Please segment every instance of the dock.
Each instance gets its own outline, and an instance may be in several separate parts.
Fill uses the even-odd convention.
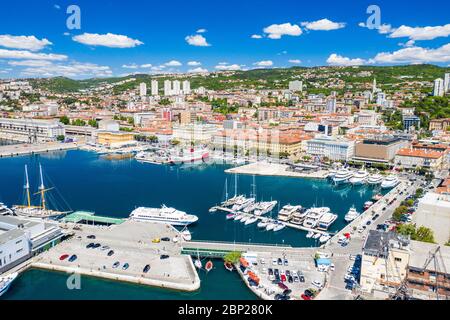
[[[52,152],[57,151],[74,150],[79,148],[79,145],[76,143],[68,143],[52,142],[47,143],[31,144],[21,144],[0,146],[0,158],[8,157],[12,157],[36,154],[40,154]]]
[[[235,174],[255,175],[266,176],[272,176],[291,177],[298,178],[321,179],[326,179],[328,175],[328,171],[324,170],[321,170],[313,172],[303,172],[289,171],[290,166],[285,164],[276,163],[258,162],[253,163],[234,168],[229,169],[225,171],[226,173]]]
[[[65,223],[72,226],[68,231],[74,235],[70,238],[41,255],[33,262],[32,267],[41,269],[71,273],[137,284],[190,292],[198,290],[200,286],[200,281],[190,256],[182,254],[180,245],[171,241],[154,243],[153,240],[167,237],[171,239],[179,234],[172,226],[127,220],[121,223],[109,226],[95,226]],[[66,258],[63,262],[59,258],[64,255],[77,255],[78,259],[71,263]],[[100,248],[94,249],[85,247],[91,243],[98,243],[102,246],[108,246],[104,251]],[[150,270],[147,274],[142,271],[146,265],[150,265]],[[125,263],[130,264],[128,269],[122,269]],[[119,262],[119,267],[113,268],[114,262]],[[168,255],[168,259],[161,259],[161,255]],[[110,250],[114,251],[113,255],[107,256]],[[88,236],[95,236],[95,239],[89,239]]]

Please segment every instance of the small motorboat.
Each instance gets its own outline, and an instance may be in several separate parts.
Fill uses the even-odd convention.
[[[212,262],[210,261],[208,261],[205,266],[205,270],[208,272],[212,270],[214,266]]]
[[[248,216],[243,216],[240,221],[243,223],[244,223],[252,217]]]
[[[236,216],[236,214],[228,214],[226,217],[227,220],[234,220]]]
[[[228,271],[232,272],[234,269],[234,268],[233,264],[232,264],[228,262],[224,262],[224,266]]]
[[[319,239],[320,244],[321,243],[325,243],[329,241],[331,238],[332,237],[328,234],[324,234],[326,235],[322,235]]]
[[[241,214],[237,214],[234,218],[235,221],[240,221],[243,217],[243,215]]]
[[[260,221],[257,225],[257,227],[263,229],[261,228],[266,228],[269,223],[269,220],[268,219],[264,219]]]
[[[373,206],[374,203],[371,201],[367,201],[364,205],[364,210],[368,210],[371,206]]]
[[[271,231],[275,229],[273,228],[275,228],[277,224],[275,223],[269,223],[266,227],[266,231]]]
[[[245,225],[250,225],[258,221],[258,218],[256,217],[251,217],[245,221]]]
[[[276,232],[283,230],[286,226],[286,225],[282,223],[278,223],[274,228],[273,231]]]
[[[186,229],[181,232],[181,235],[184,241],[191,241],[192,239],[192,235],[188,229]]]
[[[319,239],[322,235],[319,233],[317,233],[311,238],[315,239]]]
[[[197,259],[194,261],[194,264],[197,269],[202,269],[203,267],[201,260]]]
[[[307,239],[308,237],[308,239],[313,237],[314,236],[314,232],[313,231],[309,231],[306,236]]]

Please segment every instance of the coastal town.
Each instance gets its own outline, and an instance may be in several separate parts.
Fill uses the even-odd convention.
[[[450,93],[450,70],[425,65],[405,67],[406,73],[395,77],[395,83],[383,83],[375,77],[387,67],[330,67],[291,69],[289,79],[276,80],[267,85],[264,72],[257,81],[246,83],[238,80],[245,72],[221,72],[199,75],[134,76],[116,82],[106,81],[97,83],[85,89],[52,89],[59,79],[39,80],[1,80],[0,85],[0,136],[3,142],[0,148],[0,156],[4,159],[80,150],[118,161],[137,161],[148,166],[191,167],[220,163],[228,165],[227,174],[234,185],[227,183],[223,202],[211,208],[209,214],[222,215],[224,219],[278,233],[286,227],[317,241],[314,247],[272,246],[268,244],[235,243],[193,240],[187,225],[207,222],[171,208],[154,209],[140,208],[124,219],[106,217],[80,211],[62,212],[49,208],[41,167],[40,205],[34,208],[30,202],[30,187],[27,179],[25,186],[29,201],[23,206],[9,207],[3,204],[0,219],[0,268],[3,290],[7,290],[19,274],[30,268],[36,268],[91,276],[144,285],[194,292],[202,286],[197,272],[219,268],[217,260],[225,260],[224,267],[237,272],[248,287],[258,298],[267,300],[356,299],[448,299],[450,290],[448,279],[450,255],[450,175],[450,114],[448,108]],[[338,219],[344,219],[326,207],[303,208],[299,205],[286,205],[281,210],[276,200],[258,202],[255,189],[250,195],[239,195],[236,182],[239,175],[320,180],[328,181],[334,188],[368,186],[379,190],[360,208],[353,208],[344,216],[348,224],[342,229],[327,230]],[[429,68],[443,77],[435,80],[418,80],[421,68]],[[223,89],[208,89],[208,81],[223,84]],[[95,251],[107,253],[106,259],[100,259]],[[148,258],[144,261],[140,254],[145,251]],[[316,94],[323,85],[327,90]],[[190,83],[206,83],[199,87]]]
[[[93,309],[106,319],[108,310],[121,319],[139,308],[119,305],[116,301],[144,301],[142,314],[184,319],[255,318],[287,319],[295,315],[305,317],[310,306],[313,317],[334,317],[341,310],[364,316],[373,300],[384,305],[378,310],[392,315],[387,306],[398,304],[399,318],[416,300],[445,306],[450,296],[450,2],[441,0],[419,1],[301,1],[295,0],[235,1],[153,1],[25,0],[0,4],[0,298],[2,307],[12,302],[11,312],[29,310],[35,318],[37,307],[17,308],[17,302],[39,301],[39,308],[60,318],[71,312],[85,315]],[[80,301],[56,311],[54,307],[58,301]],[[329,302],[343,307],[320,308]],[[82,306],[82,301],[92,301],[91,308]]]

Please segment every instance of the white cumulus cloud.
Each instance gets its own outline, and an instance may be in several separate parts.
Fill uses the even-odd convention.
[[[110,33],[104,34],[99,34],[83,33],[85,34],[74,36],[72,39],[77,42],[87,45],[94,46],[102,46],[112,48],[130,48],[138,46],[144,44],[144,43],[136,39],[133,39],[127,36],[123,35],[119,35]]]
[[[343,23],[334,22],[328,19],[322,19],[317,21],[309,22],[302,22],[301,25],[305,27],[305,28],[309,30],[320,31],[328,31],[340,29],[345,27],[346,25],[347,24]]]
[[[208,70],[204,68],[199,67],[197,68],[189,69],[188,72],[191,73],[208,73]]]
[[[359,58],[355,58],[353,59],[339,55],[335,53],[332,53],[327,60],[327,64],[334,66],[355,66],[362,65],[366,63],[366,60]]]
[[[199,29],[195,32],[198,33],[203,33],[207,32],[207,30],[203,28]]]
[[[211,46],[207,41],[205,37],[199,34],[195,35],[191,35],[186,37],[185,39],[188,44],[193,46],[197,46],[206,47]]]
[[[250,37],[253,39],[262,39],[263,37],[262,36],[257,34],[254,34]]]
[[[273,61],[269,60],[262,60],[264,61],[259,61],[252,64],[258,67],[269,67],[273,66]]]
[[[182,66],[182,63],[176,60],[172,60],[164,64],[165,66],[172,67],[177,67]]]
[[[384,52],[377,54],[373,61],[376,63],[411,63],[415,64],[420,63],[441,63],[450,62],[450,43],[447,44],[435,49],[431,49],[419,47],[416,46],[402,49],[392,52]]]
[[[47,66],[53,64],[49,61],[45,60],[20,60],[18,61],[9,61],[8,64],[12,66],[19,66],[36,67],[40,67]]]
[[[441,37],[448,37],[450,34],[450,24],[446,24],[448,25],[438,26],[416,27],[412,27],[403,25],[393,31],[389,36],[389,38],[399,38],[406,37],[410,39],[415,41],[420,40],[432,40]]]
[[[38,60],[47,60],[60,61],[65,60],[68,58],[66,55],[56,54],[52,54],[36,53],[28,51],[22,50],[12,50],[0,49],[0,59],[15,59]]]
[[[37,51],[41,50],[47,46],[53,44],[49,40],[45,39],[39,39],[34,36],[20,36],[4,35],[0,35],[0,46],[13,49],[21,49],[33,51]]]
[[[299,36],[303,33],[301,29],[298,25],[289,23],[285,23],[283,24],[273,24],[265,28],[264,29],[263,31],[267,34],[270,39],[279,39],[283,36]]]
[[[288,61],[289,63],[294,64],[300,64],[303,62],[299,59],[292,59]]]
[[[21,74],[25,76],[40,77],[50,77],[61,76],[73,78],[86,77],[108,77],[112,76],[112,72],[110,67],[97,65],[98,64],[86,63],[73,62],[69,64],[51,64],[47,66],[37,67],[32,67],[24,69]]]
[[[224,63],[222,62],[215,66],[215,70],[216,69],[220,71],[236,71],[241,70],[241,66],[237,64],[230,64]]]
[[[201,62],[195,61],[190,61],[186,64],[188,64],[188,66],[201,66]]]

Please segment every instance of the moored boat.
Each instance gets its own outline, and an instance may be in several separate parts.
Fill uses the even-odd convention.
[[[18,276],[18,273],[14,273],[4,277],[0,277],[0,296],[4,295],[9,289],[11,285]]]
[[[346,222],[351,222],[357,218],[360,214],[356,209],[355,207],[351,207],[349,211],[345,216],[344,218]]]
[[[208,272],[209,272],[213,269],[214,265],[213,265],[212,261],[208,261],[205,266],[205,270]]]
[[[258,218],[256,217],[251,217],[245,221],[245,225],[249,225],[253,224],[258,221]]]
[[[308,237],[308,239],[313,237],[314,236],[314,232],[313,231],[309,231],[306,236],[307,239]]]
[[[279,223],[274,227],[273,231],[276,232],[283,230],[286,226],[284,223]]]
[[[232,264],[228,262],[224,262],[224,265],[225,269],[231,272],[235,269],[234,268],[233,264]]]

